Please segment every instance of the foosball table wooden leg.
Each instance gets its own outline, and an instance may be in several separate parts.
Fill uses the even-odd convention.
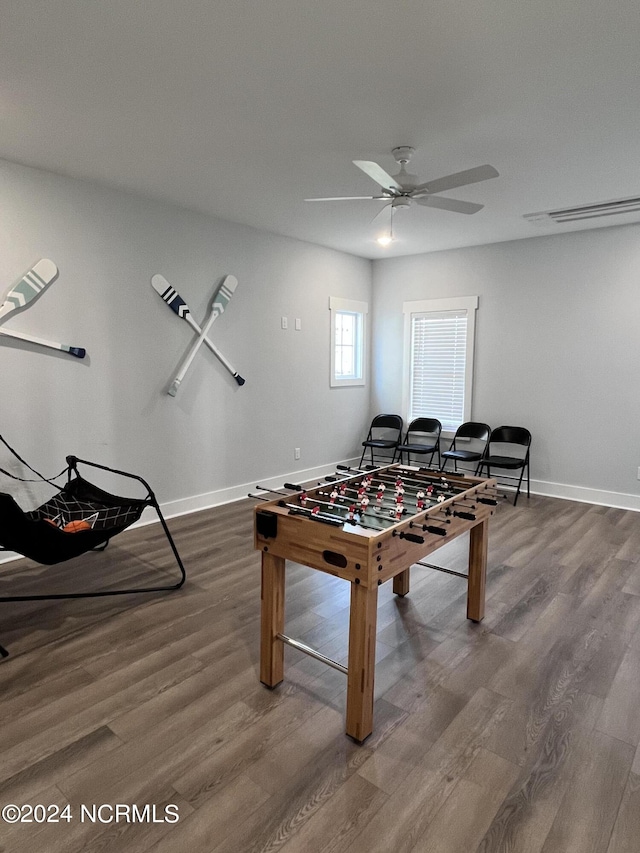
[[[478,623],[484,618],[487,559],[488,547],[488,521],[484,520],[470,529],[469,555],[468,590],[467,601],[467,618]]]
[[[284,676],[284,644],[278,635],[284,633],[285,609],[285,559],[262,552],[261,629],[260,681],[268,687],[274,687],[282,681]]]
[[[352,582],[351,590],[348,671],[346,722],[346,733],[361,744],[373,731],[373,714],[378,588],[368,589],[361,585]]]
[[[410,569],[406,569],[393,577],[393,593],[401,597],[406,595],[409,593],[410,581]]]

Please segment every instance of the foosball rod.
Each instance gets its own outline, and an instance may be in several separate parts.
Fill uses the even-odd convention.
[[[337,504],[334,502],[320,500],[312,495],[306,495],[304,499],[305,503],[309,501],[318,505],[327,507],[338,510],[344,510],[348,512],[351,511],[351,506],[353,506],[353,513],[361,516],[365,514],[366,510],[362,510],[358,513],[358,507],[352,502],[348,505],[341,504]],[[322,496],[326,496],[324,492],[316,492]],[[346,521],[351,521],[351,519],[343,519]],[[377,520],[374,515],[374,520]]]
[[[341,505],[336,506],[335,501],[319,501],[312,495],[315,494],[331,497],[330,493],[322,491],[315,487],[312,487],[313,494],[307,494],[307,491],[300,486],[289,484],[284,484],[286,488],[298,493],[306,494],[305,501],[311,501],[319,505],[334,507],[338,509],[349,509]],[[266,493],[286,497],[292,497],[291,493],[269,487],[262,486],[258,484],[254,487],[261,490]],[[343,495],[339,495],[337,499],[345,501],[354,506],[354,511],[361,515],[367,512],[360,507],[348,498]],[[248,493],[249,498],[260,500],[265,496]],[[378,519],[374,511],[372,518]],[[324,484],[317,483],[319,486]]]
[[[343,495],[338,495],[335,500],[346,501],[349,505],[354,507],[354,512],[358,513],[360,517],[365,516],[374,520],[382,522],[383,518],[391,524],[401,522],[402,518],[397,518],[393,521],[392,514],[397,515],[397,510],[394,512],[393,508],[395,504],[389,504],[382,506],[376,502],[373,507],[371,503],[364,509],[349,498]],[[376,510],[376,505],[382,511],[388,514],[385,516],[379,514]],[[328,493],[316,490],[317,494],[332,497]],[[336,506],[335,501],[329,501],[329,506]],[[341,505],[337,505],[341,508],[348,508]],[[314,500],[310,496],[308,500]],[[435,509],[436,505],[430,508]],[[405,510],[404,505],[400,505]],[[417,511],[422,513],[422,510]]]
[[[353,512],[358,515],[361,520],[363,516],[377,522],[382,523],[382,518],[376,514],[375,509],[363,509],[356,504],[358,503],[342,495],[338,495],[336,500],[340,499],[349,503],[349,508],[330,501],[320,501],[313,497],[314,494],[331,497],[331,495],[314,487],[309,490],[311,493],[307,494],[307,490],[297,484],[284,483],[284,487],[298,493],[305,494],[305,501],[311,501],[317,504],[332,507],[338,509],[349,509],[352,505],[354,508]],[[350,519],[344,519],[344,523],[356,524],[369,529],[378,530],[381,532],[388,529],[388,527],[382,526],[367,525],[361,521],[357,521]],[[402,520],[401,519],[389,519],[389,526]],[[282,494],[286,496],[286,493],[279,492],[272,490],[277,494]]]
[[[429,501],[430,505],[419,508],[415,501],[410,501],[408,506],[403,503],[397,504],[391,495],[383,497],[384,504],[377,500],[369,502],[365,510],[360,509],[361,514],[365,514],[372,518],[377,519],[381,517],[377,512],[377,508],[391,517],[399,512],[401,516],[406,513],[413,516],[428,512],[433,513],[434,510],[444,512],[458,503],[457,501],[449,505],[442,511],[445,502]],[[336,500],[348,501],[353,506],[355,502],[343,495],[337,495]],[[331,497],[328,493],[316,490],[318,494]],[[464,509],[475,510],[476,506],[472,503],[472,504]],[[402,521],[400,517],[395,520]],[[356,509],[358,509],[357,503],[355,503]]]
[[[403,468],[407,468],[406,463],[389,463],[391,464],[378,466],[366,466],[362,468],[355,467],[337,464],[335,468],[339,471],[346,471],[353,472],[353,476],[357,476],[359,474],[370,474],[379,471],[384,471],[393,465],[394,467]],[[426,473],[429,470],[439,473],[439,469],[433,468],[431,469],[423,468],[418,469]]]
[[[471,520],[475,520],[475,516],[466,513],[452,512],[451,508],[455,503],[444,509],[440,504],[433,504],[432,506],[426,507],[411,514],[413,517],[404,519],[400,518],[391,521],[390,525],[403,523],[408,524],[409,528],[417,527],[422,530],[440,535],[446,535],[446,530],[429,525],[416,523],[416,517],[422,515],[425,522],[428,517],[440,524],[450,524],[452,515]],[[377,516],[374,508],[373,513],[373,519],[382,521],[382,517]],[[366,510],[370,514],[372,510]]]
[[[289,508],[291,514],[299,514],[304,517],[321,522],[333,524],[348,524],[380,532],[385,532],[403,522],[399,519],[391,522],[389,526],[375,526],[362,521],[361,519],[350,519],[324,512],[315,514],[310,510],[297,504],[287,503],[283,500],[278,502],[279,506]],[[404,532],[404,528],[400,530],[396,528],[392,530],[392,535],[418,542],[424,541],[423,537],[413,534]],[[423,526],[423,531],[436,535],[443,536],[447,533],[446,529],[433,526]],[[312,498],[307,499],[321,505],[327,505],[326,503],[317,501]],[[404,526],[410,527],[409,518],[404,522]],[[436,518],[437,523],[450,523],[449,519],[443,522]],[[344,507],[333,507],[337,509],[347,509]],[[440,509],[435,514],[440,514]],[[432,510],[437,508],[433,506]]]
[[[418,509],[416,504],[415,510],[411,515],[418,515],[424,513],[428,513],[433,514],[433,510],[439,509],[443,514],[457,516],[469,520],[475,520],[475,516],[466,510],[476,510],[476,505],[472,498],[457,498],[453,495],[453,502],[448,504],[444,507],[445,502],[434,502],[429,506]],[[366,510],[360,509],[360,515],[367,515],[378,521],[379,516],[375,512],[375,504],[371,510],[371,502]],[[393,499],[390,495],[382,499],[387,500],[387,504],[383,506],[376,501],[376,505],[389,510],[389,515],[392,514],[394,504]],[[337,495],[335,500],[344,500],[349,501],[353,506],[353,501],[343,495]],[[326,493],[316,489],[315,492],[324,496],[332,497]],[[462,504],[463,512],[457,511],[455,507]],[[405,504],[395,504],[396,507],[402,507],[406,510]],[[336,506],[335,501],[330,501],[329,505]],[[397,518],[398,523],[403,519]],[[417,503],[413,498],[412,503]],[[353,488],[348,491],[356,491]],[[310,495],[307,499],[313,499]]]
[[[440,485],[442,481],[449,482],[453,479],[464,479],[463,475],[454,472],[448,475],[443,472],[439,472],[436,474],[429,474],[424,468],[417,471],[409,471],[408,473],[414,475],[421,475],[420,479],[402,474],[408,482],[412,481],[416,484],[423,484],[425,480],[432,481]],[[355,472],[353,476],[343,478],[347,480],[353,479],[360,474],[365,476],[372,475],[376,472],[380,475],[385,474],[389,479],[394,476],[388,470],[388,466],[372,467],[364,469],[341,465],[337,465],[336,468],[338,472],[347,471]],[[475,486],[475,495],[479,489],[484,493],[485,498],[477,498],[481,502],[489,503],[494,499],[499,497],[504,499],[508,496],[498,491],[496,486],[491,487],[483,485],[480,483]],[[407,468],[400,465],[397,470],[401,472],[406,472]],[[462,491],[466,490],[460,487]],[[498,503],[496,499],[495,506]]]
[[[447,488],[443,487],[443,481],[446,482],[449,487],[453,485],[448,480],[442,480],[433,484],[438,489],[440,494],[448,494],[452,497],[460,501],[491,503],[498,504],[494,500],[498,493],[491,487],[483,486],[479,484],[469,489],[465,489],[460,487],[458,491],[451,488]],[[424,487],[424,481],[413,479],[405,476],[404,481],[413,487],[418,486]],[[387,479],[382,481],[391,485],[395,482],[392,475],[389,474]],[[468,491],[473,488],[472,494],[467,497],[463,497],[464,492]],[[404,479],[400,477],[398,479]]]
[[[393,504],[397,503],[391,491],[385,488],[384,493],[381,499],[376,498],[372,498],[371,494],[366,494],[372,503],[378,503],[380,506],[382,502],[393,503]],[[411,505],[417,505],[417,498],[413,495],[405,495],[409,499],[405,501]],[[358,495],[361,490],[351,487],[347,487],[344,491],[357,494]],[[377,490],[372,486],[365,491],[374,492]],[[425,499],[429,500],[433,500],[425,495]],[[346,497],[343,493],[340,497]],[[325,484],[317,484],[321,486]]]
[[[259,489],[265,492],[277,495],[285,496],[289,496],[290,494],[289,492],[285,492],[281,490],[263,486],[258,484],[253,488]],[[254,497],[253,495],[249,495],[250,497]]]
[[[496,488],[486,486],[482,480],[474,485],[466,487],[456,482],[462,479],[460,475],[452,474],[447,474],[440,472],[437,474],[430,474],[421,469],[417,471],[410,470],[405,467],[398,466],[398,477],[414,484],[423,484],[425,480],[430,482],[434,485],[440,485],[444,482],[459,487],[461,491],[466,491],[471,488],[476,491],[480,490],[483,491]],[[383,470],[379,472],[379,476],[383,475],[388,478],[393,478],[393,473],[387,470]]]
[[[315,514],[309,509],[298,504],[294,504],[288,503],[283,500],[278,502],[278,505],[289,509],[291,514],[298,514],[309,519],[331,524],[340,525],[347,524],[377,531],[378,532],[383,532],[388,528],[370,525],[355,519],[350,519],[328,513],[319,513]],[[315,501],[315,503],[321,504],[321,502]]]
[[[438,495],[449,495],[445,500],[453,499],[461,502],[465,502],[471,505],[470,508],[475,509],[475,501],[473,496],[469,497],[463,497],[458,493],[449,490],[441,489]],[[406,495],[409,505],[415,506],[417,511],[422,511],[416,507],[418,499],[415,494]],[[425,494],[425,499],[434,505],[438,503],[442,503],[445,501],[438,501],[430,495]],[[360,490],[349,486],[345,491],[357,492]],[[391,491],[389,494],[385,494],[382,500],[389,499],[393,500],[391,497]],[[367,489],[375,491],[373,480]],[[384,483],[385,487],[385,493],[387,483]],[[389,487],[393,484],[389,482]],[[354,485],[358,485],[356,482]]]
[[[356,506],[355,513],[360,517],[351,519],[325,512],[321,514],[315,514],[309,509],[298,504],[290,504],[280,501],[278,505],[287,507],[305,517],[322,522],[338,524],[348,524],[382,532],[390,529],[395,524],[401,523],[403,519],[390,520],[389,526],[382,525],[383,519],[376,516],[374,512],[370,510],[358,512]],[[464,518],[475,519],[471,515],[453,512],[448,508],[449,512],[440,508],[437,503],[417,513],[423,515],[425,521],[427,514],[439,523],[450,523],[450,519],[446,517],[449,513]],[[432,525],[418,524],[415,519],[406,519],[409,528],[416,527],[426,532],[436,535],[446,535],[446,530]],[[309,495],[306,499],[319,506],[325,506],[349,511],[349,507],[319,500]],[[288,497],[288,493],[258,485],[256,487],[270,493],[281,495]],[[380,523],[377,525],[368,524],[362,520],[363,515]],[[414,538],[413,534],[404,534],[400,531],[394,530],[393,535],[401,535],[405,538]],[[249,497],[255,499],[262,499],[263,495],[254,495],[249,492]],[[285,484],[285,487],[300,491],[290,484]],[[436,518],[441,515],[445,515],[444,519]],[[345,500],[344,496],[338,496]]]
[[[396,471],[406,472],[407,478],[416,475],[421,475],[422,480],[427,479],[436,482],[451,479],[451,477],[440,471],[433,469],[433,473],[429,473],[427,469],[421,468],[417,469],[409,468],[406,465],[398,464],[394,467]],[[364,475],[383,474],[389,477],[393,476],[393,472],[389,470],[389,466],[383,466],[368,470],[350,468],[347,466],[336,465],[336,469],[339,471],[345,470],[354,472],[353,476],[360,474]],[[460,474],[451,476],[460,478]]]
[[[378,480],[386,486],[394,484],[400,479],[413,486],[425,488],[425,483],[424,479],[417,479],[406,476],[395,476],[391,473],[386,471],[379,471],[377,472],[362,472],[362,477],[370,477],[371,485]],[[437,485],[441,490],[450,492],[452,496],[467,490],[461,487],[457,492],[452,489],[442,489],[442,482],[448,482],[444,477],[426,484],[433,486]],[[328,482],[336,482],[337,484],[345,482],[353,482],[355,486],[363,481],[357,481],[357,474],[356,476],[342,479],[343,480],[334,480],[330,477],[326,478]],[[341,467],[337,466],[338,470]]]
[[[358,476],[369,477],[373,480],[377,478],[383,481],[394,481],[401,479],[416,486],[435,485],[441,486],[443,482],[450,482],[451,479],[444,475],[429,475],[423,472],[397,467],[395,472],[384,469],[379,469],[375,471],[364,472],[354,475],[349,479],[354,479]],[[464,487],[460,486],[461,491],[467,490]],[[338,471],[342,466],[336,466]]]
[[[317,486],[311,487],[307,490],[298,485],[285,483],[285,487],[295,491],[307,494],[307,499],[312,499],[312,495],[315,493],[331,497],[331,494],[320,490],[318,487],[322,487],[326,488],[326,484],[318,482]],[[392,506],[397,504],[389,493],[384,496],[383,500],[387,502],[383,508],[392,508]],[[417,508],[417,500],[414,496],[409,496],[409,505],[414,506],[417,512],[422,511]],[[357,500],[352,500],[344,495],[344,494],[336,496],[341,499],[357,505]],[[346,490],[357,494],[359,490],[354,488],[349,488]],[[375,504],[381,507],[381,505],[376,499]],[[338,485],[337,481],[327,480]],[[433,502],[433,506],[435,506],[437,502]],[[433,500],[428,497],[429,502]],[[364,510],[367,512],[371,512],[371,510]],[[451,497],[455,497],[453,493]],[[368,506],[371,506],[372,501]]]
[[[395,484],[398,479],[412,487],[428,488],[430,486],[435,489],[437,488],[444,492],[449,492],[455,495],[468,490],[460,486],[456,492],[452,484],[444,478],[438,479],[426,479],[398,473],[397,475],[385,472],[380,472],[373,478],[385,483]]]

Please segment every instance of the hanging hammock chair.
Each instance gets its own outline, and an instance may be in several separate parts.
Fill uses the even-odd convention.
[[[0,434],[0,440],[19,461],[37,475],[38,481],[18,477],[0,468],[0,472],[20,482],[46,482],[58,489],[52,497],[35,510],[24,511],[10,494],[0,492],[0,551],[13,551],[44,565],[54,565],[81,555],[88,551],[103,551],[111,539],[138,520],[147,506],[155,510],[179,568],[179,578],[175,583],[156,586],[49,594],[0,596],[0,602],[80,598],[175,590],[181,587],[186,579],[186,573],[181,559],[155,496],[148,483],[139,476],[72,456],[66,456],[66,466],[60,474],[50,479],[42,476],[19,456]],[[87,466],[134,480],[142,484],[147,491],[145,498],[130,498],[113,495],[91,483],[79,473],[78,465]],[[54,482],[66,474],[66,482],[61,488]],[[0,656],[5,657],[9,654],[0,644]]]

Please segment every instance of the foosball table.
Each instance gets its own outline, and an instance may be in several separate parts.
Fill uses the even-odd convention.
[[[392,579],[394,594],[404,597],[409,591],[411,566],[460,535],[469,532],[468,573],[449,572],[467,578],[467,618],[478,623],[484,615],[489,520],[497,504],[496,480],[438,472],[408,465],[396,464],[369,470],[343,469],[337,476],[306,490],[294,484],[285,484],[286,492],[268,490],[279,496],[254,507],[254,546],[262,553],[261,641],[260,681],[268,687],[275,687],[284,679],[284,645],[291,645],[347,675],[346,734],[362,743],[373,731],[374,682],[378,586]],[[348,657],[346,667],[285,634],[285,564],[287,559],[351,582]]]

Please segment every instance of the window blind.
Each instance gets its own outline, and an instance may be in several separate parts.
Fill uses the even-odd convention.
[[[444,430],[453,432],[464,420],[466,356],[468,314],[466,310],[446,311],[411,314],[411,348],[410,417],[434,417],[440,420]]]

